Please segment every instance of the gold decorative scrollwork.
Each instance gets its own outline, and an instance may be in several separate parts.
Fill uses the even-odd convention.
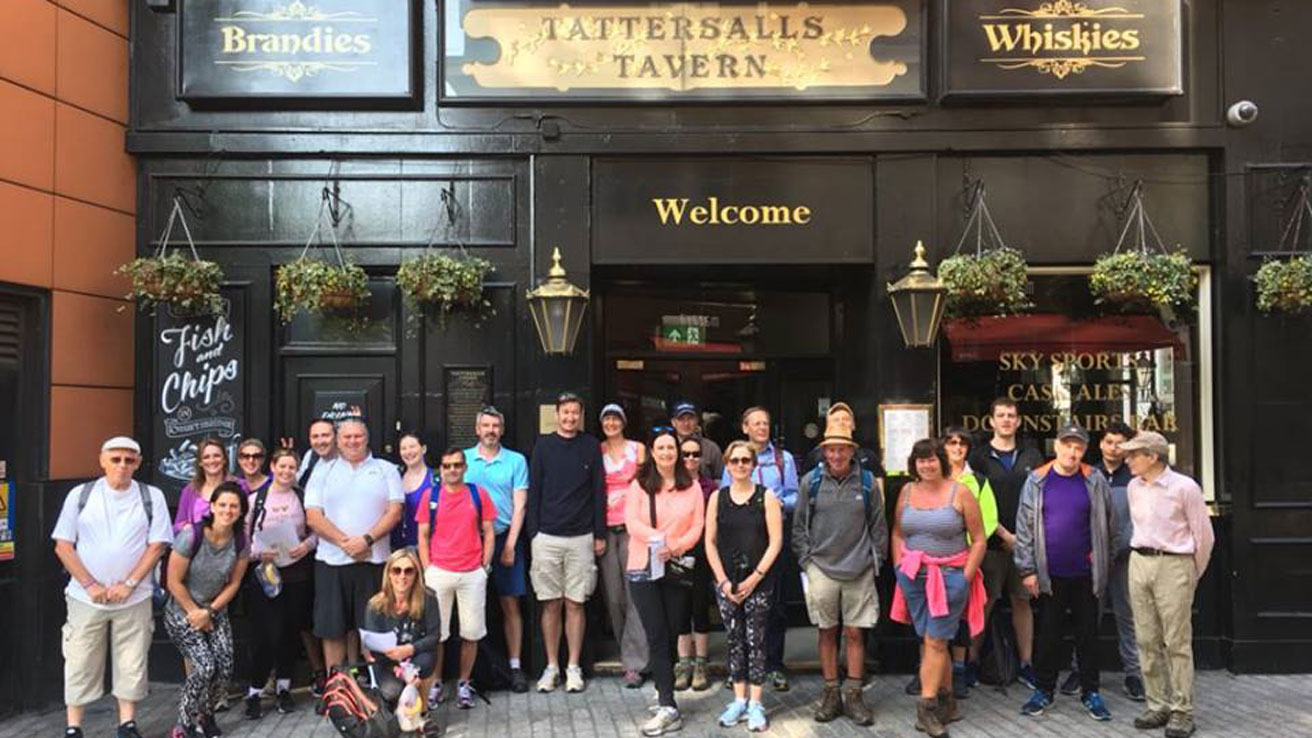
[[[1050,74],[1060,80],[1072,74],[1081,74],[1091,66],[1105,68],[1120,68],[1130,61],[1137,60],[1130,58],[1105,59],[1071,58],[1037,58],[1018,60],[982,60],[993,63],[1001,69],[1008,70],[1021,69],[1031,67],[1035,69],[1041,74]]]
[[[232,18],[219,18],[220,21],[323,21],[356,22],[374,21],[375,19],[366,17],[356,11],[324,12],[318,6],[306,4],[300,0],[295,0],[287,5],[277,7],[266,13],[246,10],[235,12]]]
[[[295,83],[306,77],[313,77],[324,71],[354,72],[365,66],[372,66],[375,62],[339,62],[263,61],[251,62],[214,62],[229,67],[238,72],[267,72]]]
[[[1091,9],[1085,2],[1076,2],[1072,0],[1054,0],[1050,2],[1042,2],[1035,11],[1016,8],[1008,8],[998,11],[999,16],[1022,16],[1032,18],[1059,18],[1064,17],[1091,18],[1115,16],[1125,18],[1143,16],[1131,13],[1128,9],[1121,7],[1112,7],[1096,9]]]

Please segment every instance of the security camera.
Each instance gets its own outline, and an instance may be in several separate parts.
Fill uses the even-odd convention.
[[[1241,127],[1249,125],[1257,120],[1259,113],[1259,108],[1253,101],[1243,100],[1232,104],[1228,109],[1226,115],[1227,122],[1232,126],[1237,127]]]

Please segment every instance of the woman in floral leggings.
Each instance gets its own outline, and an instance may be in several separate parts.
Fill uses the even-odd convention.
[[[711,495],[706,514],[705,550],[714,577],[717,596],[727,635],[729,677],[734,683],[735,699],[718,718],[721,726],[730,727],[746,719],[749,731],[762,731],[769,727],[761,700],[762,686],[765,679],[765,627],[773,602],[775,572],[771,569],[783,547],[782,507],[773,493],[751,481],[751,474],[757,463],[756,452],[746,441],[734,441],[723,456],[733,482]]]
[[[194,525],[187,525],[178,532],[168,566],[168,581],[171,598],[165,609],[164,624],[171,639],[192,667],[182,687],[177,726],[173,727],[172,738],[213,738],[220,734],[213,716],[214,708],[233,672],[233,638],[227,607],[239,589],[248,561],[243,525],[248,506],[247,496],[236,482],[223,482],[212,493],[209,513]]]

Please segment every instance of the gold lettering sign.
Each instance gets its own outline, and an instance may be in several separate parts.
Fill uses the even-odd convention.
[[[1034,9],[1004,8],[992,13],[983,13],[978,16],[990,56],[979,58],[980,62],[1005,70],[1031,69],[1061,79],[1073,74],[1083,74],[1090,66],[1115,69],[1146,61],[1147,57],[1143,54],[1140,23],[1146,16],[1119,6],[1093,8],[1094,3],[1056,0],[1042,3]]]
[[[739,204],[721,204],[718,197],[712,196],[707,198],[704,204],[694,203],[688,198],[668,197],[652,198],[651,202],[662,226],[680,226],[685,224],[694,226],[747,225],[808,225],[812,219],[812,209],[805,205]]]
[[[814,87],[883,87],[908,74],[908,63],[902,59],[880,60],[872,51],[873,42],[898,36],[908,28],[908,13],[892,4],[849,5],[767,4],[721,7],[709,4],[678,3],[665,5],[513,8],[472,6],[461,23],[467,43],[490,38],[499,50],[493,61],[467,61],[459,68],[482,88],[550,89],[559,91],[616,89],[684,92],[716,88],[805,90]]]
[[[376,24],[378,20],[355,11],[326,12],[315,6],[295,0],[289,4],[264,12],[244,10],[214,19],[221,37],[220,58],[214,61],[214,65],[227,67],[236,72],[267,72],[294,82],[327,71],[353,72],[374,65],[376,61],[359,59],[373,50],[373,41],[369,33],[358,33],[351,30],[352,24]]]

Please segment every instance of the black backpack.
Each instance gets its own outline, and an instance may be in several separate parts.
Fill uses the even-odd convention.
[[[992,611],[985,632],[985,638],[981,645],[980,654],[980,682],[994,686],[1005,694],[1007,687],[1018,679],[1020,665],[1009,607],[1003,607],[1000,602]]]

